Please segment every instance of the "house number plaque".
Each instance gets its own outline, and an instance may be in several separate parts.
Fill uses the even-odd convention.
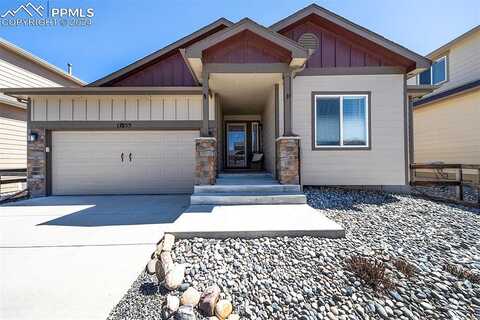
[[[127,129],[132,127],[132,123],[125,122],[121,122],[116,124],[116,128],[123,129]]]

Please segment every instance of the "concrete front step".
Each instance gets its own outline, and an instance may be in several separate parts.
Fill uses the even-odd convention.
[[[306,204],[306,198],[304,194],[300,192],[281,192],[277,193],[273,192],[264,193],[254,192],[233,192],[229,193],[226,192],[222,193],[193,193],[190,199],[191,205],[249,205],[256,204],[254,205],[263,204]]]
[[[271,192],[278,193],[293,193],[300,192],[300,185],[292,185],[270,184],[251,184],[247,185],[243,184],[217,184],[215,185],[208,185],[194,186],[194,194],[201,193],[223,193],[246,192],[250,192],[267,193]]]
[[[267,172],[248,172],[244,173],[220,173],[218,174],[218,178],[268,178],[273,179],[271,174]]]

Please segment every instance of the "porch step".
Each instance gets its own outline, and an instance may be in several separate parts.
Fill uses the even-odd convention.
[[[264,178],[268,178],[273,179],[271,174],[267,172],[245,172],[241,173],[219,173],[217,178]]]
[[[195,192],[190,198],[191,205],[240,205],[263,204],[306,204],[306,198],[304,194],[300,192],[213,192],[215,193],[207,192]]]
[[[262,193],[267,193],[300,192],[300,185],[282,185],[277,183],[275,184],[243,184],[245,183],[237,184],[223,184],[219,183],[215,185],[208,185],[194,186],[194,193],[228,193],[239,192]]]

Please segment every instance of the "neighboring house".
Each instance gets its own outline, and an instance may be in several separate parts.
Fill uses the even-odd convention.
[[[430,66],[430,60],[316,5],[311,5],[267,28],[247,18],[235,23],[222,18],[158,51],[82,88],[4,89],[5,94],[30,100],[29,183],[31,195],[160,193],[191,192],[194,184],[214,184],[216,172],[252,168],[255,161],[263,157],[263,167],[281,182],[306,185],[357,185],[377,187],[404,188],[409,182],[409,129],[407,77],[412,77]]]
[[[22,87],[26,88],[37,87],[55,87],[59,86],[76,87],[84,85],[84,83],[56,67],[1,38],[0,39],[0,88],[15,88]],[[27,165],[27,104],[9,96],[0,93],[0,169],[25,169]],[[5,185],[0,185],[0,193],[8,192],[17,190],[23,186],[16,184],[7,184]]]
[[[480,27],[479,25],[426,56],[433,61],[432,68],[409,80],[412,84],[415,80],[419,84],[431,84],[440,87],[418,100],[414,101],[414,148],[415,152],[414,161],[420,163],[438,161],[457,164],[480,164]]]

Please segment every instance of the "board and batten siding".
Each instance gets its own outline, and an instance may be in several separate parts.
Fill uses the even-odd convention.
[[[414,110],[413,118],[414,130],[415,162],[424,163],[422,162],[441,161],[448,163],[475,164],[480,164],[480,89],[441,101],[416,108]]]
[[[61,96],[32,96],[31,115],[32,121],[125,121],[148,120],[202,120],[202,97],[198,95],[178,96],[180,95],[166,96],[155,95],[151,96],[68,96],[65,95]],[[215,115],[214,113],[215,109],[214,98],[210,98],[209,105],[209,119],[214,120]]]
[[[405,169],[404,94],[404,80],[403,75],[397,74],[387,75],[380,75],[309,76],[298,76],[293,80],[292,101],[292,119],[293,133],[301,137],[301,184],[306,185],[365,185],[400,186],[405,185]],[[312,91],[333,92],[371,91],[371,142],[371,150],[312,150]]]

